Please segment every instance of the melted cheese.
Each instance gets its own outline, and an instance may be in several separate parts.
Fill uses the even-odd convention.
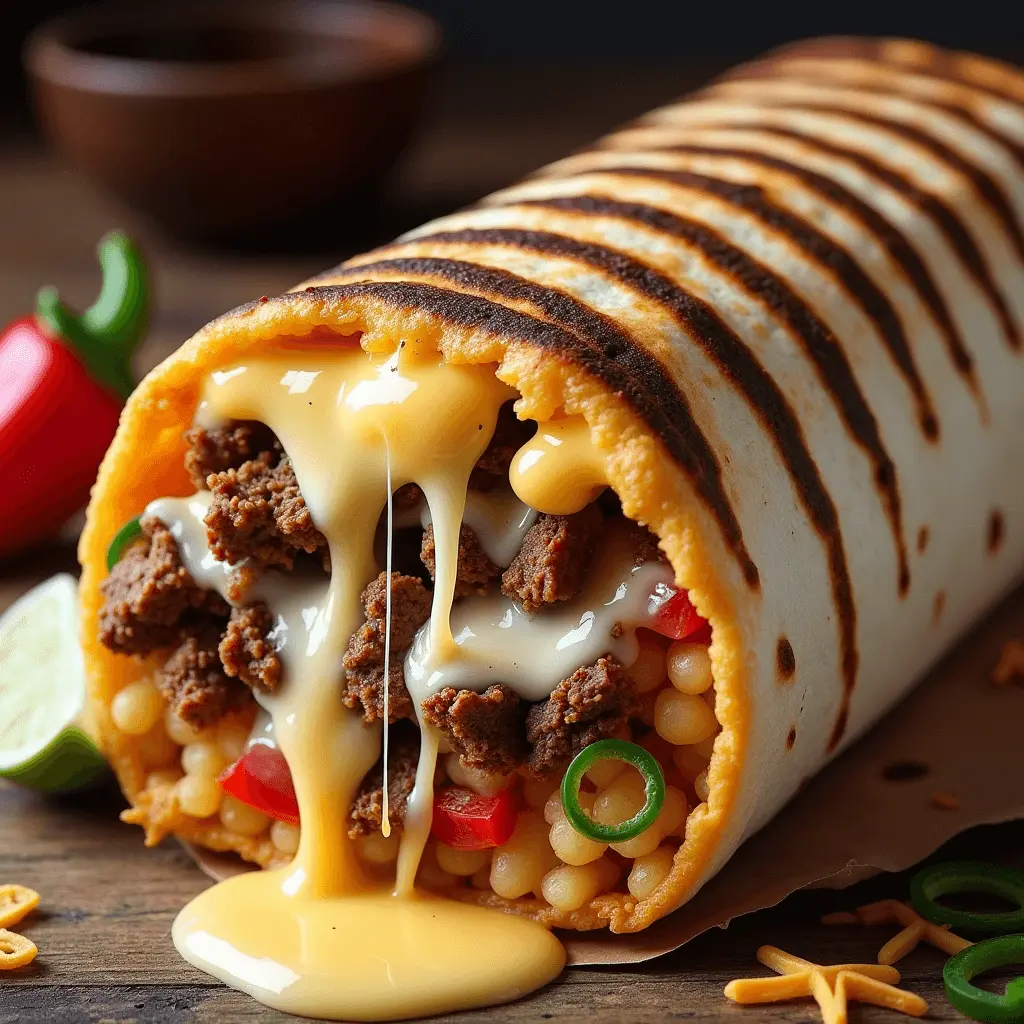
[[[419,631],[405,660],[405,682],[416,705],[445,686],[479,691],[499,680],[530,702],[545,700],[559,682],[608,652],[628,668],[636,661],[638,650],[635,627],[649,620],[657,610],[656,594],[661,586],[672,583],[672,569],[659,562],[646,562],[632,569],[633,547],[628,530],[609,528],[602,542],[602,555],[576,599],[531,615],[512,599],[497,593],[455,605],[450,618],[453,636],[460,653],[457,658],[438,657],[430,646],[431,632],[426,626]]]
[[[451,1011],[514,999],[546,983],[562,969],[565,950],[549,932],[533,921],[417,891],[414,882],[431,826],[434,776],[441,735],[421,719],[421,750],[414,789],[407,804],[393,890],[360,863],[347,833],[347,813],[360,782],[376,761],[384,733],[341,705],[342,654],[361,619],[360,592],[379,571],[373,556],[374,533],[386,505],[389,562],[393,489],[415,482],[426,496],[415,517],[434,526],[436,571],[431,613],[405,660],[406,681],[418,715],[422,699],[445,685],[479,690],[500,679],[529,701],[541,700],[576,669],[610,652],[628,667],[638,657],[635,629],[654,613],[650,595],[671,582],[671,570],[657,562],[635,567],[628,532],[612,529],[584,591],[574,600],[535,617],[501,594],[453,604],[460,526],[468,523],[495,564],[509,565],[540,510],[564,514],[583,508],[605,485],[602,456],[592,446],[583,420],[561,420],[547,426],[517,454],[510,488],[466,496],[470,473],[489,442],[500,406],[514,394],[487,367],[443,365],[436,353],[402,347],[389,357],[370,356],[351,342],[334,348],[290,349],[212,375],[196,417],[207,427],[245,418],[267,423],[284,446],[315,524],[329,544],[332,571],[264,571],[241,593],[247,574],[236,574],[209,551],[204,521],[212,495],[159,499],[148,507],[175,535],[184,565],[200,585],[220,592],[231,604],[265,601],[275,623],[268,637],[282,658],[286,676],[278,693],[257,695],[262,708],[252,740],[279,746],[291,768],[302,824],[300,847],[290,867],[234,877],[202,893],[180,913],[173,930],[175,944],[186,960],[276,1008],[306,1016],[377,1021]]]
[[[350,344],[329,351],[289,350],[212,375],[196,418],[207,426],[235,419],[256,419],[272,427],[285,448],[314,521],[329,543],[332,567],[330,581],[268,571],[245,598],[265,600],[276,620],[272,638],[281,653],[287,681],[278,693],[260,698],[273,723],[273,736],[291,767],[303,827],[299,851],[288,869],[239,876],[205,891],[178,915],[173,934],[176,947],[192,963],[276,1008],[299,1014],[342,1019],[391,1019],[490,1004],[525,994],[556,976],[565,961],[561,944],[536,922],[417,893],[412,884],[429,831],[437,734],[424,730],[417,783],[407,809],[395,894],[378,890],[361,867],[347,834],[347,813],[359,782],[376,761],[381,745],[381,728],[369,728],[341,703],[341,655],[360,620],[359,593],[378,570],[372,555],[374,531],[391,487],[415,481],[424,492],[434,526],[437,575],[430,621],[430,646],[440,659],[459,654],[448,624],[456,577],[458,542],[470,472],[490,440],[500,406],[514,395],[484,366],[442,366],[439,355],[404,346],[384,361]],[[175,531],[185,564],[203,584],[227,594],[228,572],[207,550],[199,526],[208,496],[164,500],[149,507]]]
[[[314,899],[288,890],[292,873],[288,869],[241,874],[204,891],[181,912],[173,928],[174,943],[187,961],[272,1007],[292,1013],[326,1019],[393,1020],[495,1004],[521,997],[556,977],[564,965],[565,951],[555,936],[530,919],[419,893],[406,896],[370,891],[337,899]]]
[[[508,566],[520,549],[526,534],[535,523],[540,513],[519,499],[512,489],[502,487],[486,492],[468,491],[463,522],[473,529],[483,551],[494,564],[503,568]],[[425,528],[431,523],[430,508],[424,505],[419,516],[420,525]]]
[[[588,424],[579,416],[553,420],[543,424],[534,436],[517,453],[510,468],[510,480],[514,491],[525,504],[547,514],[568,515],[579,511],[596,498],[607,485],[604,456],[592,443]]]

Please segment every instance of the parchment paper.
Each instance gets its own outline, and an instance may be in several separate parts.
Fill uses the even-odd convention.
[[[777,904],[794,890],[810,887],[844,888],[880,871],[902,871],[924,858],[956,834],[973,826],[1024,818],[1024,686],[1019,682],[996,688],[989,678],[1006,641],[1024,638],[1024,591],[1023,587],[1010,596],[862,740],[808,783],[792,802],[761,831],[743,845],[723,870],[686,905],[641,933],[616,936],[605,933],[562,933],[571,965],[622,964],[645,961],[671,951],[714,926],[726,926],[732,918]],[[188,847],[203,871],[216,881],[246,869],[238,859]],[[885,769],[903,764],[926,766],[925,774],[900,781],[886,779]],[[933,805],[933,794],[955,797],[961,804],[955,811]]]

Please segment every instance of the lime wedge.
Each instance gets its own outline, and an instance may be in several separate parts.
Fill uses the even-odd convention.
[[[77,581],[70,574],[58,574],[26,593],[0,617],[0,776],[32,789],[49,793],[69,792],[87,786],[105,771],[105,761],[96,746],[79,725],[86,698],[85,671],[77,633]]]

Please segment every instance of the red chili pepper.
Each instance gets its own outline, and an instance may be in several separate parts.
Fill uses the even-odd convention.
[[[451,786],[441,790],[435,796],[433,811],[432,833],[443,843],[453,848],[463,850],[481,850],[500,846],[510,838],[516,823],[518,801],[511,787],[494,796],[482,796],[464,787]]]
[[[299,824],[299,809],[289,768],[283,754],[277,748],[261,743],[255,743],[243,755],[219,777],[218,783],[225,792],[275,819],[294,825]]]
[[[123,402],[134,386],[129,361],[145,327],[147,302],[144,266],[136,248],[124,235],[109,234],[97,248],[104,277],[100,297],[78,318],[62,305],[54,288],[45,288],[38,294],[36,315],[15,321],[0,336],[0,478],[4,483],[0,512],[0,558],[51,537],[86,501],[100,463],[114,435]]]
[[[661,585],[651,599],[651,604],[656,609],[649,624],[649,628],[667,637],[677,640],[690,638],[696,642],[702,638],[702,631],[710,625],[699,615],[690,601],[687,591]],[[710,642],[710,632],[707,638]]]

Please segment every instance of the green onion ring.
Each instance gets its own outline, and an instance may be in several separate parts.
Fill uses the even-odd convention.
[[[143,534],[139,517],[135,517],[123,525],[115,535],[108,548],[106,556],[106,563],[109,572],[114,566],[120,559],[126,549]]]
[[[584,748],[569,765],[561,783],[561,799],[566,818],[575,830],[584,837],[598,842],[613,843],[627,841],[643,833],[657,818],[665,799],[665,781],[660,765],[649,752],[635,743],[614,739],[605,739],[593,743]],[[579,803],[578,794],[583,775],[598,762],[611,759],[621,761],[635,767],[645,779],[646,803],[635,816],[617,825],[603,825],[590,819]]]

